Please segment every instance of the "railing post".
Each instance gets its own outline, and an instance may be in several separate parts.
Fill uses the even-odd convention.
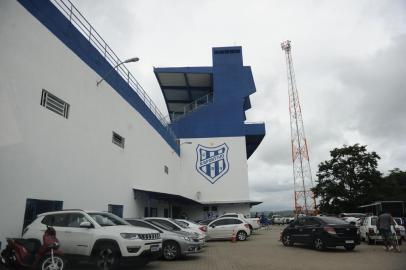
[[[73,5],[72,2],[70,8],[69,20],[72,24],[71,20],[72,18],[73,6]]]

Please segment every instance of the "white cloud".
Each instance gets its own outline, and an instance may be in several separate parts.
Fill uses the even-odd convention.
[[[74,0],[74,4],[78,7],[121,58],[139,56],[142,61],[128,66],[162,111],[167,111],[157,82],[152,70],[152,66],[200,66],[211,65],[211,47],[227,45],[243,45],[244,64],[252,66],[258,92],[250,98],[253,106],[247,113],[249,121],[265,121],[267,134],[262,144],[248,162],[252,198],[262,198],[265,202],[260,208],[279,209],[289,209],[293,208],[292,174],[290,154],[290,134],[286,69],[284,53],[280,48],[280,42],[287,39],[292,40],[292,52],[307,138],[309,144],[312,169],[315,176],[318,164],[329,157],[329,151],[344,144],[360,143],[368,145],[370,151],[374,150],[383,157],[380,163],[382,170],[405,166],[406,143],[403,138],[406,130],[405,81],[402,76],[406,73],[405,61],[406,1],[350,1],[245,1],[241,0],[203,1],[173,0],[113,1]]]

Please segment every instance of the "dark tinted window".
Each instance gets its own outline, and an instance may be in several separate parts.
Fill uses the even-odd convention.
[[[66,215],[66,219],[67,227],[73,227],[80,228],[80,224],[83,222],[89,222],[85,217],[83,214],[77,213],[71,213]]]
[[[229,219],[220,219],[222,220],[218,220],[212,223],[211,225],[219,226],[226,225],[228,224],[227,220]]]
[[[129,223],[134,226],[136,226],[146,228],[157,230],[160,232],[162,232],[152,225],[146,222],[138,220],[125,220]]]
[[[301,218],[297,219],[297,221],[293,224],[299,226],[304,226],[305,220],[304,218]]]
[[[154,219],[150,219],[151,223],[156,224],[156,223],[164,225],[166,227],[170,228],[170,230],[175,231],[179,231],[180,229],[174,224],[166,220]]]
[[[307,226],[317,226],[321,224],[316,220],[312,218],[307,218],[306,220],[305,218],[304,225]]]
[[[228,219],[228,224],[234,225],[235,224],[242,224],[243,222],[241,220],[237,219]]]
[[[52,215],[49,215],[45,216],[41,223],[50,226],[61,227],[65,227],[67,226],[66,219],[67,214],[56,214]]]

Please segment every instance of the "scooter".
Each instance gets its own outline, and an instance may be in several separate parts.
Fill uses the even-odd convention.
[[[48,226],[43,236],[43,244],[37,239],[8,238],[6,248],[2,251],[0,256],[1,262],[7,266],[17,266],[43,270],[64,270],[64,261],[62,256],[63,252],[59,248],[59,242],[56,236],[55,229]]]

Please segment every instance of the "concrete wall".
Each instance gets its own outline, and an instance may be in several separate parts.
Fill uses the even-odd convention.
[[[14,1],[1,1],[0,6],[0,98],[0,179],[1,183],[0,200],[0,209],[1,217],[0,232],[1,238],[21,232],[26,200],[28,198],[54,200],[62,200],[64,208],[83,208],[99,210],[107,210],[108,203],[124,205],[124,216],[138,216],[141,207],[136,207],[133,196],[132,187],[170,193],[176,193],[178,189],[179,158],[157,132],[151,128],[141,115],[133,108],[105,82],[96,88],[96,81],[100,78],[61,42],[57,39],[18,3]],[[70,111],[68,120],[39,105],[43,88],[70,104]],[[125,137],[125,149],[121,148],[112,143],[112,130]],[[164,165],[169,166],[169,174],[164,174]],[[12,219],[13,223],[5,222]]]
[[[107,83],[95,86],[100,77],[16,1],[0,1],[0,188],[0,241],[4,244],[5,237],[18,237],[22,230],[26,202],[27,198],[63,201],[63,208],[79,208],[93,210],[108,210],[108,204],[124,205],[124,217],[142,217],[149,200],[142,197],[134,199],[133,188],[180,195],[203,202],[216,201],[248,200],[248,190],[246,154],[244,137],[235,137],[182,140],[193,143],[181,145],[181,159],[155,129]],[[226,142],[229,148],[229,171],[213,185],[196,172],[196,145],[215,146]],[[43,88],[71,105],[68,120],[41,106],[40,101]],[[111,142],[113,130],[125,138],[124,150]],[[247,204],[235,207],[219,206],[218,213],[240,210],[245,213],[249,208]],[[166,201],[151,201],[149,206],[158,208],[158,215],[163,217],[163,209],[169,207]],[[194,218],[201,218],[202,205],[188,210]],[[165,164],[169,169],[168,175],[164,171]],[[195,197],[197,192],[201,194],[200,198]]]

